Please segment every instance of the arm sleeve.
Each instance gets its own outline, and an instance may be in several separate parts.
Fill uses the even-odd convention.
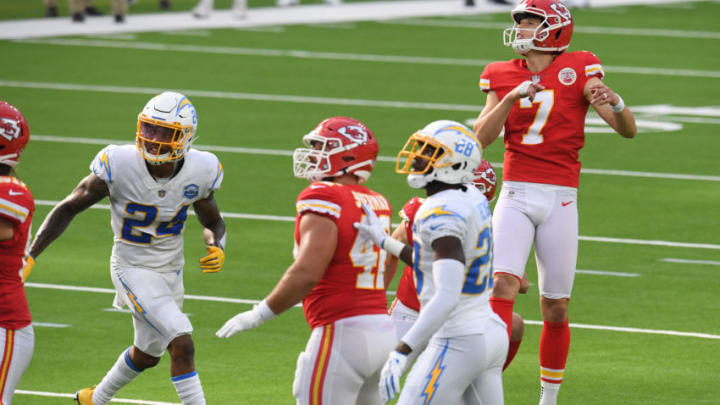
[[[457,305],[460,299],[465,273],[465,265],[459,261],[452,259],[441,259],[433,262],[433,280],[437,289],[433,296],[425,307],[423,307],[417,320],[410,330],[401,339],[414,350],[427,342],[434,333],[440,328],[451,312]]]

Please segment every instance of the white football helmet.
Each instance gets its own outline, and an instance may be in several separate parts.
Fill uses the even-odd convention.
[[[188,98],[178,92],[166,91],[152,98],[138,115],[136,142],[138,151],[149,164],[158,165],[178,160],[184,156],[194,140],[198,122],[195,108]]]
[[[432,122],[412,135],[397,156],[396,172],[403,174],[408,174],[407,180],[409,185],[414,188],[423,188],[431,182],[437,181],[449,184],[472,183],[474,176],[474,171],[481,163],[482,148],[473,133],[465,126],[455,121],[441,120]]]

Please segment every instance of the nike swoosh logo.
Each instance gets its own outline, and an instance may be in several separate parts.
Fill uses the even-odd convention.
[[[22,195],[25,193],[21,192],[23,191],[17,192],[11,189],[8,192],[9,195],[14,196]]]
[[[429,228],[432,232],[433,231],[437,229],[441,226],[443,225],[437,224],[439,225],[429,226]]]
[[[570,201],[566,202],[561,202],[561,205],[564,207],[572,203],[574,201]]]

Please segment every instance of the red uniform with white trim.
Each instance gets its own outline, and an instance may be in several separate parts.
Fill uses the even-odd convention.
[[[0,242],[0,326],[7,329],[19,329],[31,324],[31,317],[20,272],[25,265],[24,258],[26,254],[30,232],[31,222],[35,207],[33,196],[25,184],[16,178],[7,176],[0,176],[0,217],[14,224],[15,230],[13,239]]]
[[[407,307],[417,312],[421,309],[417,294],[416,285],[414,279],[414,272],[412,266],[406,265],[399,283],[396,298]],[[408,241],[413,241],[413,236],[412,229],[414,221],[415,215],[425,199],[417,197],[413,197],[405,204],[400,212],[400,216],[406,224],[406,235]]]
[[[0,217],[14,224],[14,237],[0,242],[0,403],[10,405],[16,387],[32,356],[34,340],[30,314],[20,271],[26,265],[24,260],[30,236],[31,222],[35,207],[33,196],[25,184],[16,178],[8,176],[0,176]]]
[[[537,73],[528,70],[524,58],[488,64],[481,75],[480,86],[484,92],[494,91],[500,100],[523,81],[533,80],[546,88],[537,94],[533,102],[526,97],[514,105],[505,123],[504,141],[506,149],[504,158],[503,181],[543,183],[577,188],[581,164],[578,158],[579,151],[585,144],[584,126],[589,104],[583,93],[588,78],[595,76],[601,78],[605,75],[600,61],[592,52],[576,51],[559,54],[547,69]]]
[[[393,322],[387,314],[387,301],[383,277],[386,252],[376,246],[368,239],[360,238],[353,224],[362,221],[364,215],[362,203],[369,205],[389,231],[390,225],[391,207],[386,198],[362,185],[346,185],[330,182],[317,182],[309,185],[298,197],[295,236],[296,248],[300,243],[299,225],[301,217],[308,213],[325,216],[335,222],[338,232],[335,254],[321,280],[303,300],[305,316],[313,331],[305,349],[299,356],[292,392],[299,404],[381,404],[378,388],[380,370],[387,356],[397,343]]]

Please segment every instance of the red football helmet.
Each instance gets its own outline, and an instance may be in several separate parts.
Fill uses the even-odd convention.
[[[486,197],[488,201],[492,201],[494,197],[496,189],[497,181],[496,175],[494,169],[488,160],[482,159],[481,164],[475,169],[474,174],[473,183]]]
[[[339,116],[329,118],[319,123],[315,129],[303,137],[303,142],[307,148],[298,148],[293,152],[294,176],[312,181],[317,181],[330,177],[337,177],[348,173],[352,173],[359,177],[363,183],[368,179],[373,168],[378,154],[379,148],[377,141],[372,132],[361,122],[352,118]]]
[[[531,49],[550,52],[563,52],[568,48],[573,32],[573,20],[569,10],[560,0],[524,0],[511,11],[511,15],[515,23],[513,27],[507,28],[504,32],[504,46],[512,46],[517,53],[523,54]],[[517,34],[519,29],[518,25],[522,19],[529,15],[536,16],[542,20],[541,24],[537,27],[532,38],[518,38]]]
[[[4,101],[0,101],[0,163],[9,166],[16,166],[20,156],[29,140],[30,134],[29,128],[26,119],[19,110],[10,104]]]

